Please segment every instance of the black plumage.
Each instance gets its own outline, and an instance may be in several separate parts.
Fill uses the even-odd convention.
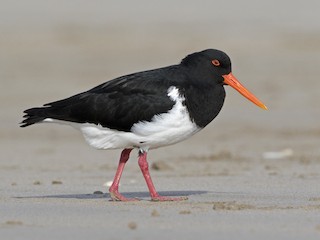
[[[213,120],[219,112],[223,104],[225,95],[221,73],[217,74],[214,70],[210,61],[213,58],[219,58],[223,63],[226,72],[231,71],[230,60],[224,53],[216,50],[206,50],[201,52],[192,54],[183,59],[181,64],[158,69],[135,73],[117,78],[102,84],[87,91],[62,100],[57,101],[46,104],[42,107],[32,108],[24,111],[26,114],[21,126],[22,128],[44,120],[48,118],[79,123],[88,123],[99,124],[104,127],[121,131],[129,131],[134,124],[140,121],[150,121],[156,115],[167,112],[173,107],[174,103],[167,95],[169,87],[174,86],[178,88],[180,92],[185,98],[185,104],[189,112],[191,118],[199,127],[203,127]]]
[[[109,189],[111,199],[118,201],[126,201],[137,200],[127,198],[118,192],[119,185],[122,172],[133,148],[137,148],[139,152],[138,164],[146,181],[152,201],[172,201],[183,200],[187,198],[175,198],[158,195],[150,176],[147,159],[147,152],[151,149],[177,143],[191,136],[200,130],[213,120],[221,110],[225,97],[224,84],[230,85],[244,96],[263,109],[268,108],[261,102],[240,83],[231,72],[231,63],[229,57],[224,53],[218,50],[209,49],[191,54],[182,60],[180,64],[153,70],[135,73],[111,80],[87,91],[65,99],[46,104],[42,107],[27,109],[21,127],[25,127],[48,119],[61,120],[67,122],[78,123],[78,127],[89,144],[95,148],[102,149],[123,148],[117,170],[112,184]]]
[[[162,71],[159,69],[152,71],[142,72],[114,79],[98,86],[90,90],[59,101],[46,104],[40,108],[32,108],[25,111],[27,117],[24,121],[22,127],[28,126],[38,120],[42,120],[48,118],[79,123],[88,123],[99,124],[104,127],[121,131],[130,131],[133,124],[139,121],[150,121],[154,115],[163,113],[169,111],[175,103],[167,96],[167,87],[165,84],[165,80],[155,74],[154,71],[158,73]]]

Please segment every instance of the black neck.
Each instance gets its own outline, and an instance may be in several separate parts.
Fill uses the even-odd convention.
[[[184,93],[185,97],[185,103],[190,115],[192,121],[194,121],[199,127],[203,128],[208,124],[217,116],[221,109],[223,105],[225,97],[225,91],[223,85],[217,84],[219,85],[213,85],[207,88],[199,88],[191,85],[189,88],[185,89]]]

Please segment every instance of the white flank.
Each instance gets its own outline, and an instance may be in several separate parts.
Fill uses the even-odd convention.
[[[133,147],[145,150],[161,147],[179,142],[198,132],[200,129],[195,123],[191,121],[189,114],[185,106],[183,105],[184,97],[180,95],[179,90],[175,87],[170,87],[168,90],[168,95],[172,100],[176,102],[172,109],[168,112],[154,116],[150,122],[146,121],[135,123],[131,129],[131,132],[124,132],[102,127],[103,126],[88,123],[82,124],[51,119],[49,118],[45,119],[44,122],[52,122],[68,124],[78,129],[83,133],[84,137],[88,144],[98,149],[107,149],[128,148]]]

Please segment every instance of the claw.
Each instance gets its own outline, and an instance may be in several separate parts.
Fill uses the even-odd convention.
[[[127,198],[125,197],[117,191],[113,191],[115,192],[110,192],[111,201],[122,201],[126,202],[131,201],[139,201],[139,199],[135,198]]]

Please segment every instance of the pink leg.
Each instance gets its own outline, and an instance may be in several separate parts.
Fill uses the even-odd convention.
[[[120,179],[125,165],[129,158],[130,152],[133,150],[131,149],[124,149],[121,154],[121,155],[118,167],[112,184],[110,188],[109,189],[110,195],[113,201],[129,201],[138,200],[136,199],[132,199],[126,198],[122,195],[118,191]]]
[[[147,159],[147,152],[139,152],[139,158],[138,163],[144,177],[150,193],[151,199],[153,201],[178,201],[185,200],[188,198],[186,197],[181,197],[175,198],[163,196],[160,196],[155,189],[154,185],[151,178],[149,171]]]

